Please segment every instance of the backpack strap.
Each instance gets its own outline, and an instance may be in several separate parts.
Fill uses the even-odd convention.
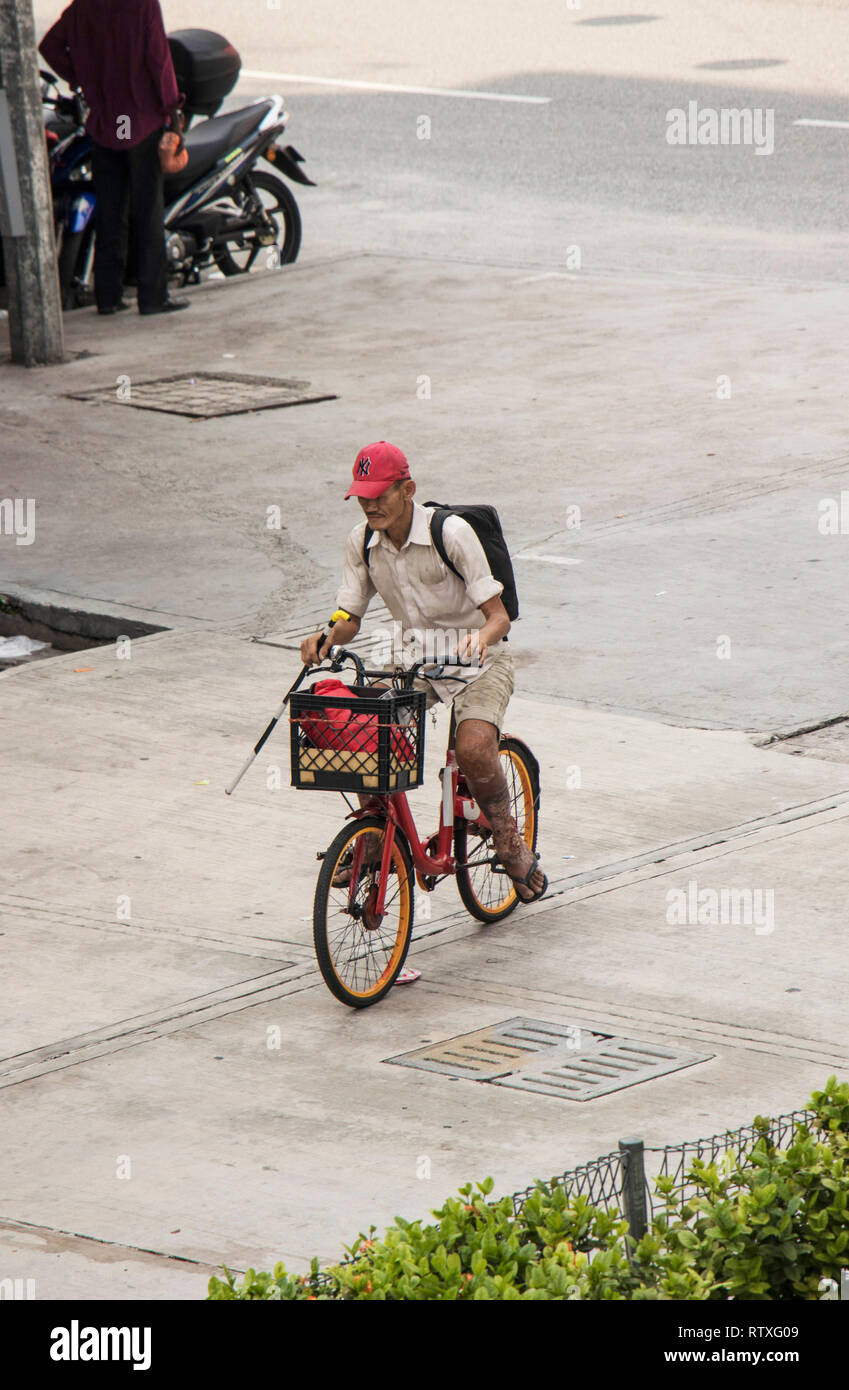
[[[432,514],[430,524],[431,539],[441,559],[455,575],[465,584],[464,577],[451,560],[446,551],[443,538],[443,531],[445,519],[450,515],[454,514],[450,508],[436,507]],[[507,642],[509,638],[505,635],[502,641]]]
[[[463,576],[448,556],[443,539],[443,531],[446,518],[453,514],[449,508],[435,508],[430,518],[430,532],[432,541],[441,559],[456,576],[463,581]],[[366,523],[363,540],[362,557],[367,569],[370,569],[370,542],[374,533],[373,529]]]
[[[452,514],[448,508],[436,508],[431,515],[430,526],[431,539],[437,552],[442,560],[453,573],[465,583],[464,577],[450,559],[446,550],[443,537],[443,531],[446,518]]]

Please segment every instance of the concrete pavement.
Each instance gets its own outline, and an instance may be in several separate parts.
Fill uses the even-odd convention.
[[[424,1213],[460,1182],[492,1173],[500,1193],[608,1151],[627,1132],[661,1145],[795,1107],[832,1072],[849,1067],[842,841],[849,801],[846,764],[756,747],[744,733],[695,730],[517,698],[509,721],[542,755],[542,850],[552,896],[487,930],[467,917],[450,883],[439,887],[410,954],[424,978],[371,1010],[353,1014],[331,999],[314,967],[310,919],[315,857],[341,821],[341,799],[289,790],[285,739],[273,741],[231,800],[221,790],[297,667],[296,656],[232,633],[185,629],[138,639],[127,661],[111,647],[67,655],[0,676],[6,777],[16,811],[4,824],[3,950],[15,1007],[2,1032],[5,1149],[3,1275],[37,1280],[37,1297],[95,1297],[110,1296],[196,1297],[215,1263],[264,1265],[279,1257],[299,1271],[314,1252],[329,1260],[361,1228]],[[710,1052],[712,1061],[582,1104],[386,1065],[388,1057],[520,1014]],[[702,886],[771,889],[775,927],[669,925],[667,893],[695,881]],[[424,826],[435,807],[442,725],[429,731],[429,782],[413,799]],[[282,766],[282,789],[268,788],[272,767]]]
[[[0,409],[9,451],[5,486],[9,495],[36,498],[36,543],[0,546],[0,593],[21,585],[51,591],[79,609],[108,602],[155,623],[227,622],[259,635],[290,625],[336,592],[340,551],[353,518],[342,485],[359,445],[382,436],[402,444],[425,495],[454,501],[483,494],[497,501],[516,562],[523,617],[516,639],[541,653],[531,669],[538,694],[701,725],[769,731],[846,712],[845,529],[821,531],[822,509],[845,490],[847,433],[842,369],[849,290],[636,277],[537,278],[538,268],[364,256],[309,263],[192,292],[193,308],[165,328],[83,312],[67,318],[70,365],[17,376]],[[340,397],[320,404],[200,421],[130,408],[115,399],[122,382],[170,375],[182,369],[294,377]],[[108,403],[90,404],[65,395],[92,388],[113,396]],[[280,529],[268,525],[270,506],[280,508]]]
[[[66,321],[71,362],[62,371],[3,372],[4,494],[36,499],[34,544],[0,535],[0,593],[162,627],[120,656],[114,643],[0,673],[4,866],[0,947],[9,996],[0,1042],[5,1139],[0,1278],[35,1278],[37,1297],[198,1297],[213,1266],[333,1259],[360,1228],[426,1212],[463,1181],[491,1173],[503,1193],[608,1151],[626,1133],[669,1144],[798,1106],[832,1071],[847,1075],[844,827],[849,781],[840,728],[762,747],[771,733],[845,714],[845,626],[840,611],[845,536],[817,530],[818,506],[844,483],[846,430],[841,385],[846,291],[645,275],[536,279],[541,267],[366,256],[306,258],[294,268],[192,293],[193,309],[166,327],[79,313]],[[315,969],[310,920],[316,858],[341,821],[341,800],[289,790],[285,738],[279,735],[230,801],[222,792],[298,669],[297,636],[328,611],[349,516],[339,497],[356,446],[381,434],[404,443],[429,494],[489,496],[498,503],[515,555],[524,616],[513,632],[520,686],[508,723],[537,749],[543,774],[541,847],[553,892],[493,929],[474,924],[447,883],[421,911],[411,957],[423,980],[356,1016],[331,999]],[[385,1064],[390,1057],[518,1015],[690,1048],[711,1060],[583,1104]],[[338,401],[204,422],[68,399],[66,392],[212,368],[307,379]],[[669,892],[697,888],[772,893],[772,929],[669,920]],[[426,824],[444,730],[429,728],[429,781],[414,799]],[[731,376],[731,399],[716,398],[718,375]]]

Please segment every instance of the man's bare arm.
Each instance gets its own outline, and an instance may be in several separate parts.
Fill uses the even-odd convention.
[[[489,645],[502,639],[510,631],[511,623],[500,596],[494,596],[480,605],[480,610],[485,619],[484,626],[468,634],[458,645],[458,656],[464,661],[477,659],[480,664],[485,660]]]
[[[336,621],[319,649],[319,643],[322,637],[322,631],[318,632],[305,639],[301,644],[301,657],[305,664],[317,665],[328,653],[332,645],[344,646],[355,638],[361,627],[361,618],[351,615]]]

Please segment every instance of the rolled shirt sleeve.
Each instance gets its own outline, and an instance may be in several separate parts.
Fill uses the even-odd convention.
[[[363,545],[366,523],[362,522],[351,531],[346,542],[342,582],[337,594],[337,606],[356,617],[362,618],[376,589],[371,579],[369,570],[363,559]]]
[[[501,595],[504,586],[492,575],[486,553],[472,526],[461,517],[453,515],[446,518],[443,529],[442,537],[447,555],[463,577],[470,600],[478,608],[489,599]]]

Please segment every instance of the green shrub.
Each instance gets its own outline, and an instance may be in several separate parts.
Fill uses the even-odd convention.
[[[830,1078],[824,1090],[811,1097],[812,1125],[799,1125],[790,1148],[781,1152],[769,1142],[768,1120],[755,1119],[760,1138],[742,1160],[729,1151],[719,1163],[694,1162],[688,1175],[696,1194],[684,1200],[667,1177],[656,1181],[666,1206],[636,1244],[619,1212],[601,1211],[556,1183],[538,1182],[515,1215],[511,1197],[488,1202],[494,1180],[466,1185],[434,1213],[435,1223],[397,1219],[380,1240],[372,1229],[347,1250],[348,1260],[321,1271],[315,1259],[309,1276],[292,1276],[279,1263],[272,1273],[247,1271],[239,1284],[225,1266],[225,1280],[210,1279],[210,1300],[418,1301],[469,1300],[622,1300],[817,1299],[821,1278],[840,1279],[840,1269],[849,1262],[849,1085]]]
[[[668,1194],[667,1214],[654,1222],[655,1233],[670,1251],[686,1251],[695,1265],[713,1284],[712,1298],[760,1300],[817,1299],[820,1280],[827,1276],[839,1282],[849,1246],[849,1134],[849,1086],[830,1078],[824,1092],[815,1092],[810,1102],[816,1116],[812,1127],[798,1124],[796,1136],[786,1151],[777,1150],[768,1139],[768,1121],[758,1116],[754,1125],[762,1134],[742,1162],[729,1153],[719,1165],[694,1162],[690,1175],[698,1193],[685,1203],[671,1194],[671,1179],[657,1179],[658,1191]]]

